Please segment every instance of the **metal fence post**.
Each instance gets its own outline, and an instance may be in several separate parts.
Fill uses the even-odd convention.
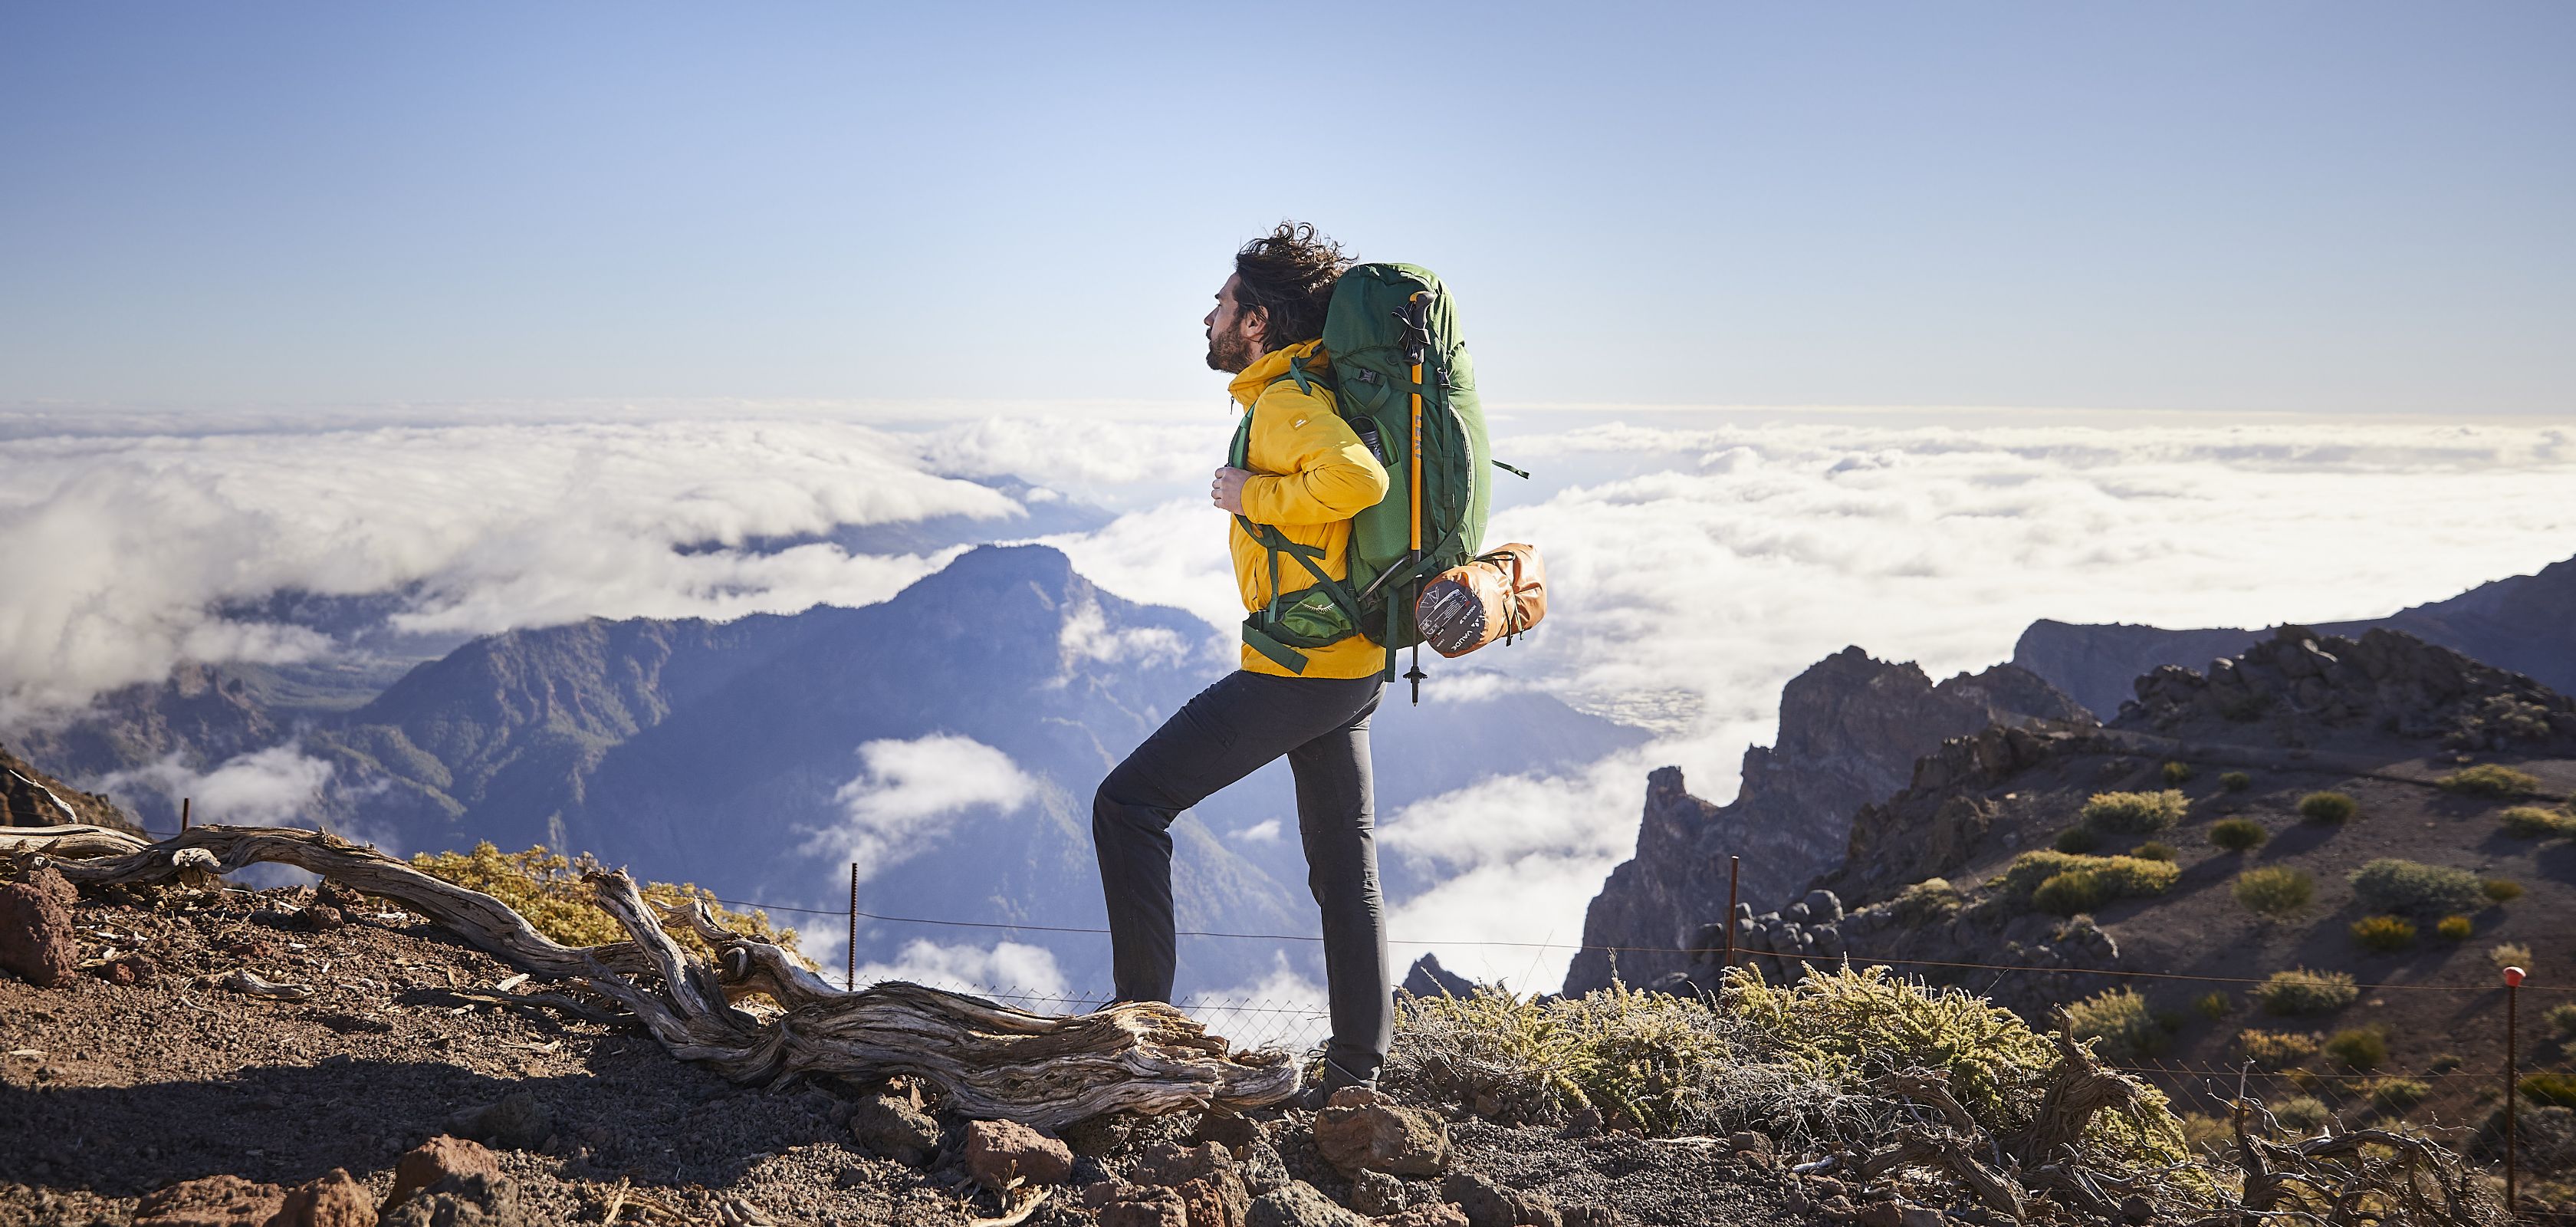
[[[2505,1209],[2509,1220],[2516,1212],[2517,1160],[2517,1079],[2518,991],[2526,976],[2525,970],[2517,966],[2507,966],[2502,972],[2508,1000],[2504,1088],[2505,1102],[2504,1146],[2505,1150]]]
[[[1729,899],[1725,916],[1725,966],[1730,969],[1735,965],[1737,895],[1740,876],[1740,855],[1730,854],[1730,870]]]
[[[848,925],[847,944],[845,948],[845,991],[855,991],[855,949],[859,872],[858,864],[854,860],[850,865]]]
[[[180,830],[183,835],[190,829],[192,798],[183,797]]]

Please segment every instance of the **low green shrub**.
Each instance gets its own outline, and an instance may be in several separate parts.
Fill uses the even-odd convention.
[[[2543,1014],[2544,1023],[2555,1037],[2562,1039],[2576,1039],[2576,1002],[2555,1006]]]
[[[2506,797],[2534,794],[2540,790],[2542,782],[2533,774],[2495,764],[2481,764],[2456,770],[2440,778],[2436,783],[2444,790],[2467,795]]]
[[[2434,1055],[2427,1064],[2427,1071],[2436,1074],[2447,1073],[2461,1068],[2465,1061],[2464,1057],[2454,1051]]]
[[[2135,897],[2162,893],[2178,880],[2181,872],[2176,865],[2124,856],[2089,856],[2048,851],[2033,851],[2020,854],[1997,879],[1999,894],[2026,899],[2048,878],[2076,869],[2104,876],[2111,884],[2116,897]]]
[[[2305,818],[2312,821],[2331,823],[2342,823],[2352,818],[2358,811],[2358,802],[2348,794],[2330,791],[2305,794],[2298,803],[2298,811]]]
[[[2499,969],[2507,967],[2518,966],[2528,969],[2534,960],[2532,948],[2522,943],[2509,942],[2496,944],[2488,952],[2489,961]]]
[[[467,852],[418,853],[409,864],[423,873],[491,896],[510,906],[541,934],[563,945],[581,947],[627,940],[626,930],[596,903],[596,894],[584,875],[604,868],[589,852],[567,857],[541,845],[516,853],[503,853],[487,840]],[[775,925],[762,910],[733,911],[721,904],[710,890],[688,883],[644,882],[638,887],[645,902],[661,909],[703,903],[719,925],[779,945],[806,967],[814,966],[798,948],[796,930]],[[687,925],[672,925],[671,936],[684,949],[703,958],[716,958],[715,949]]]
[[[2159,841],[2149,841],[2132,848],[2129,855],[2138,859],[2165,862],[2174,862],[2177,858],[2177,851],[2169,845]]]
[[[2166,1046],[2165,1033],[2157,1022],[2144,996],[2130,988],[2111,989],[2068,1006],[2068,1035],[2075,1040],[2095,1040],[2094,1051],[2105,1059],[2118,1062],[2159,1054]]]
[[[2092,911],[2116,897],[2116,889],[2108,877],[2089,870],[2075,869],[2053,875],[2034,890],[2031,900],[2033,907],[2056,915],[2071,916]]]
[[[2278,1069],[2295,1064],[2318,1053],[2321,1040],[2316,1033],[2278,1032],[2248,1028],[2238,1033],[2237,1040],[2239,1048],[2259,1066],[2268,1069]]]
[[[2474,932],[2474,923],[2469,916],[2454,914],[2443,918],[2436,926],[2435,930],[2437,935],[2444,940],[2454,942],[2466,941]]]
[[[2368,862],[2349,879],[2359,900],[2369,911],[2434,916],[2470,911],[2479,906],[2482,896],[2479,878],[2465,870],[2395,858],[2379,858]]]
[[[2401,950],[2413,944],[2417,934],[2417,927],[2405,918],[2391,915],[2376,915],[2354,922],[2349,928],[2355,943],[2371,951],[2385,953]]]
[[[2180,785],[2195,777],[2196,771],[2190,764],[2179,761],[2168,761],[2163,764],[2161,771],[2164,782],[2169,785]]]
[[[2072,854],[2086,854],[2098,850],[2103,842],[2100,833],[2088,825],[2079,824],[2061,831],[2053,842],[2053,847],[2060,852]]]
[[[2219,777],[2222,788],[2229,793],[2247,791],[2252,783],[2252,778],[2248,773],[2241,771],[2228,771]]]
[[[1965,895],[1945,878],[1933,877],[1911,884],[1898,894],[1893,902],[1897,916],[1908,924],[1919,925],[1945,920],[1965,906]]]
[[[2525,890],[2516,880],[2503,878],[2490,878],[2479,881],[2479,891],[2488,900],[2497,904],[2508,903],[2521,897]]]
[[[2517,838],[2533,839],[2576,834],[2576,814],[2535,805],[2509,807],[2500,813],[2499,822],[2507,834]]]
[[[2273,1117],[2283,1127],[2305,1134],[2319,1130],[2334,1118],[2330,1109],[2320,1100],[2313,1096],[2302,1095],[2289,1098],[2271,1106]]]
[[[2387,1036],[2383,1028],[2373,1026],[2340,1030],[2322,1045],[2324,1051],[2351,1068],[2364,1071],[2375,1069],[2386,1061],[2388,1054]]]
[[[2368,1084],[2369,1100],[2374,1108],[2384,1113],[2394,1114],[2403,1112],[2424,1102],[2431,1095],[2431,1087],[2425,1081],[2399,1077],[2389,1077],[2375,1080]]]
[[[2212,991],[2195,999],[2193,1008],[2204,1017],[2214,1021],[2225,1017],[2233,1012],[2234,1006],[2232,997],[2224,991]]]
[[[2576,1107],[2576,1074],[2545,1071],[2524,1076],[2517,1084],[2523,1096],[2541,1103],[2565,1107]]]
[[[2337,970],[2320,972],[2299,968],[2275,972],[2253,991],[2257,1000],[2268,1013],[2285,1016],[2301,1016],[2331,1012],[2349,1006],[2358,996],[2354,976]]]
[[[2150,834],[2174,827],[2188,811],[2188,800],[2179,790],[2168,789],[2156,792],[2109,792],[2093,794],[2080,813],[2085,822],[2103,830],[2133,834]]]
[[[2268,839],[2268,831],[2259,823],[2247,818],[2228,818],[2213,824],[2208,831],[2209,842],[2224,850],[2234,852],[2247,851],[2259,846]]]
[[[2232,888],[2233,897],[2241,905],[2258,914],[2277,917],[2298,911],[2310,904],[2314,895],[2314,881],[2306,871],[2288,866],[2273,866],[2248,870],[2237,877]]]

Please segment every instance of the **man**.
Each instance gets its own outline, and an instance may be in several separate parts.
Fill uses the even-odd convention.
[[[1321,909],[1332,1032],[1322,1082],[1305,1091],[1309,1107],[1345,1085],[1373,1085],[1392,1035],[1392,1006],[1375,850],[1368,723],[1381,698],[1384,649],[1354,636],[1310,652],[1297,675],[1246,647],[1238,670],[1201,692],[1107,776],[1095,797],[1094,834],[1110,919],[1116,996],[1122,1000],[1169,1000],[1176,968],[1169,826],[1182,811],[1283,754],[1291,764],[1311,890]],[[1241,248],[1205,322],[1210,368],[1232,373],[1231,397],[1250,418],[1246,468],[1219,467],[1210,488],[1214,506],[1322,550],[1326,574],[1346,579],[1352,517],[1386,494],[1387,472],[1336,411],[1333,391],[1292,375],[1292,361],[1320,375],[1328,366],[1319,340],[1334,281],[1348,264],[1338,246],[1308,225],[1286,223]],[[1228,517],[1233,565],[1247,610],[1269,605],[1273,573],[1267,551]],[[1277,579],[1291,593],[1312,585],[1313,577],[1300,568]]]

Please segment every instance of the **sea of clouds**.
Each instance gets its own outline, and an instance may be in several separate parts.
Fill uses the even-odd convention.
[[[1771,737],[1781,683],[1847,643],[1944,675],[2001,661],[2031,619],[2251,626],[2381,615],[2576,554],[2576,439],[2557,423],[1926,414],[1636,412],[1528,412],[1497,420],[1496,452],[1538,472],[1529,485],[1504,477],[1489,538],[1541,544],[1553,584],[1549,622],[1469,684],[1435,666],[1429,709],[1525,685],[1653,730],[1654,742],[1560,779],[1504,775],[1382,818],[1384,850],[1431,870],[1439,885],[1393,904],[1399,957],[1430,948],[1463,973],[1545,988],[1559,981],[1587,901],[1632,845],[1646,770],[1678,763],[1701,795],[1728,798],[1741,750]],[[833,543],[773,544],[841,527],[967,516],[1007,539],[1039,503],[1071,498],[1115,513],[1099,530],[1046,537],[1107,591],[1198,613],[1217,639],[1240,617],[1217,515],[1202,493],[1228,424],[1218,412],[1110,408],[900,419],[735,406],[571,417],[490,412],[372,427],[360,416],[203,422],[184,416],[0,417],[0,728],[60,717],[114,686],[158,679],[181,660],[308,660],[344,650],[325,635],[241,612],[273,591],[392,596],[391,627],[413,634],[472,634],[595,616],[720,617],[884,600],[955,552],[857,554]],[[984,748],[931,742],[854,749],[848,826],[820,837],[898,857],[935,804],[1012,806],[1010,790],[947,798],[929,785]],[[974,969],[1046,983],[1029,947],[928,945],[904,962],[943,976]],[[243,813],[320,782],[288,752],[238,767]],[[208,787],[174,762],[120,784]],[[1188,647],[1160,640],[1063,649],[1161,655]],[[977,773],[1008,782],[1007,760]]]

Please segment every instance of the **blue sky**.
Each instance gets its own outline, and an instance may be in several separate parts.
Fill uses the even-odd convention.
[[[1316,220],[1367,256],[1430,263],[1459,293],[1487,394],[1498,404],[1961,405],[2349,413],[2576,413],[2576,8],[2556,5],[2272,5],[1117,6],[16,4],[0,10],[0,405],[346,405],[545,398],[1215,399],[1196,323],[1234,243],[1285,215]]]

